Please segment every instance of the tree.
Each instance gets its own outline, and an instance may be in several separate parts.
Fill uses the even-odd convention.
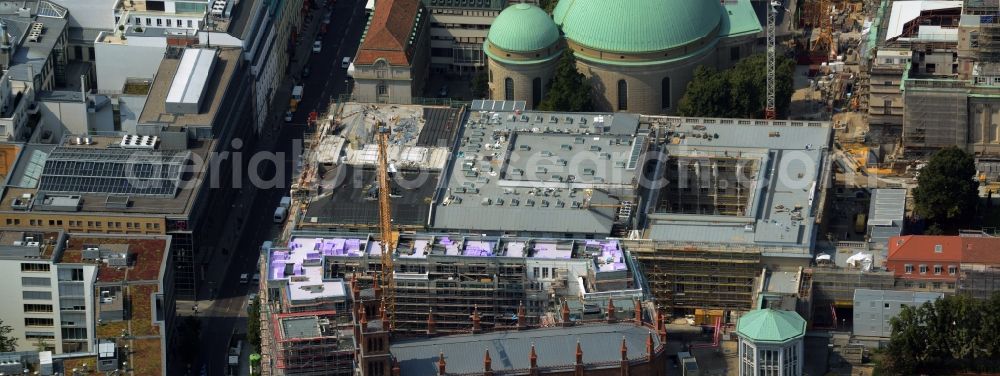
[[[482,69],[481,71],[476,74],[472,81],[472,92],[474,99],[478,99],[489,98],[489,92],[488,73],[486,69]]]
[[[917,187],[914,191],[915,210],[918,215],[927,220],[931,229],[936,227],[947,233],[953,233],[962,227],[969,224],[975,212],[978,199],[978,183],[975,179],[976,175],[976,169],[973,157],[963,150],[953,146],[939,151],[933,155],[928,164],[920,170]]]
[[[1000,370],[1000,342],[995,335],[1000,328],[1000,292],[984,302],[975,300],[967,295],[955,295],[928,302],[918,307],[904,307],[896,317],[891,319],[892,333],[880,365],[881,371],[891,375],[908,375],[920,373],[939,374],[943,371],[950,373],[963,370],[980,372]]]
[[[247,336],[253,353],[258,353],[260,350],[261,339],[260,326],[260,300],[259,297],[254,299],[250,306],[247,321]]]
[[[548,84],[545,96],[538,106],[538,110],[547,111],[574,112],[586,112],[593,111],[593,105],[590,85],[586,77],[577,70],[575,59],[572,50],[566,49],[562,54],[555,70],[555,74]]]
[[[0,352],[9,352],[16,351],[17,342],[17,338],[12,337],[11,334],[13,330],[11,326],[2,324],[4,320],[0,319]]]
[[[702,66],[696,70],[693,78],[689,83],[678,107],[678,113],[683,116],[702,117],[736,117],[763,118],[766,104],[766,54],[757,54],[741,60],[732,68],[720,71]],[[794,61],[786,57],[782,56],[777,58],[775,71],[776,77],[776,108],[779,115],[787,114],[793,88]]]
[[[542,0],[539,2],[539,6],[547,12],[547,13],[552,14],[554,10],[558,3],[558,0]]]

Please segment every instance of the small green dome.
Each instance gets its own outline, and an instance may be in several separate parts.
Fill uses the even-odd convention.
[[[795,312],[770,309],[759,309],[748,313],[739,318],[737,326],[737,333],[753,342],[762,342],[781,343],[804,336],[807,322]]]
[[[597,50],[609,52],[636,53],[656,52],[688,44],[714,32],[720,24],[724,9],[719,1],[703,0],[575,0],[559,2],[553,13],[554,22],[560,26],[566,38],[580,44]]]
[[[558,41],[560,37],[558,29],[547,13],[536,6],[520,3],[505,8],[494,20],[489,30],[487,38],[490,43],[503,50],[513,52],[528,52],[542,50],[549,47]]]

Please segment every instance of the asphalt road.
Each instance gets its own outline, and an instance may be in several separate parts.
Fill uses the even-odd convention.
[[[304,124],[310,111],[322,112],[330,101],[345,92],[346,69],[340,67],[343,56],[354,56],[365,25],[364,0],[339,0],[333,7],[331,19],[320,53],[299,54],[298,59],[307,58],[312,75],[305,79],[304,95],[292,122],[286,124],[279,116],[280,130],[272,151],[284,156],[283,184],[273,188],[257,190],[248,219],[232,262],[225,274],[218,296],[208,309],[200,311],[201,325],[200,358],[193,369],[198,370],[207,367],[208,375],[224,375],[229,341],[232,332],[245,332],[247,294],[256,291],[256,284],[240,284],[240,274],[247,273],[253,275],[256,271],[260,247],[264,241],[271,240],[278,230],[272,219],[273,212],[282,197],[287,195],[292,177],[293,145],[300,144],[306,128]],[[287,107],[288,103],[275,103],[274,113],[282,114]],[[323,16],[329,9],[320,8],[312,12],[322,22]],[[308,46],[312,46],[313,38],[306,38],[301,41]],[[298,77],[298,72],[293,72],[294,77]]]

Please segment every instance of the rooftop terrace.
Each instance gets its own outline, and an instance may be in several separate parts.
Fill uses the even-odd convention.
[[[395,253],[398,259],[426,259],[430,257],[459,257],[464,258],[499,257],[565,260],[591,258],[597,273],[627,270],[625,254],[618,240],[588,240],[476,237],[459,237],[444,235],[422,235],[400,235]],[[275,249],[270,252],[268,275],[269,280],[281,280],[296,276],[303,283],[317,284],[323,277],[325,257],[379,257],[383,251],[381,242],[371,237],[321,237],[302,235],[296,235],[289,241],[287,249]],[[334,280],[335,286],[325,286],[317,291],[332,293],[331,297],[343,295],[343,280]],[[311,297],[327,297],[315,291],[309,291]]]
[[[64,263],[91,263],[98,264],[98,283],[157,281],[160,276],[162,267],[167,267],[164,263],[164,257],[169,246],[169,241],[165,237],[127,236],[77,236],[69,237],[60,261]],[[121,255],[127,257],[123,266],[106,261]],[[99,248],[98,252],[89,251],[88,248]]]

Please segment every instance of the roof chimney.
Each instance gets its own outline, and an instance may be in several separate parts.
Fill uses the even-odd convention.
[[[484,362],[484,376],[493,376],[493,373],[491,368],[491,364],[492,362],[489,354],[489,350],[487,349],[485,353]]]
[[[390,325],[385,307],[386,303],[383,298],[380,303],[380,319],[382,323],[382,327],[384,331],[391,331]]]
[[[526,317],[525,308],[522,300],[519,304],[517,315],[517,321],[518,319],[517,326],[518,330],[522,330],[526,328],[527,324],[526,321]]]
[[[667,334],[665,324],[665,314],[661,312],[657,312],[657,328],[661,343],[666,343],[667,338]]]
[[[642,309],[641,302],[637,299],[635,299],[634,301],[635,309],[634,307],[635,313],[635,323],[638,327],[642,325]]]
[[[438,369],[438,376],[442,376],[446,374],[446,360],[445,362],[443,351],[439,353],[439,358],[437,363]]]
[[[481,328],[480,317],[478,311],[478,307],[477,304],[474,308],[472,315],[472,321],[473,325],[472,332],[473,334],[477,334],[481,332]]]
[[[435,334],[435,322],[432,307],[429,311],[427,321],[427,335],[431,336]]]
[[[537,359],[537,355],[535,349],[534,343],[532,343],[530,351],[529,358],[530,365],[529,372],[532,376],[536,376],[538,373]]]
[[[568,305],[565,299],[564,299],[562,303],[561,312],[562,326],[567,327],[567,326],[571,326],[572,324],[570,320],[570,311],[568,307]]]
[[[575,369],[574,376],[583,376],[583,352],[579,340],[577,340],[575,363]]]
[[[609,323],[614,323],[616,320],[614,303],[612,298],[609,298],[607,310],[607,314],[606,321]]]
[[[621,349],[620,348],[621,353],[621,375],[625,376],[630,375],[629,370],[628,349],[626,343],[626,339],[623,335]]]

